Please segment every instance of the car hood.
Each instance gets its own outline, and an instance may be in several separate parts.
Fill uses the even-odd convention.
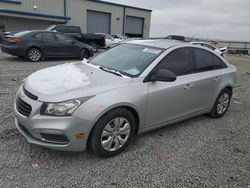
[[[96,95],[111,90],[123,87],[125,87],[130,83],[132,79],[127,77],[121,77],[111,73],[101,70],[96,66],[86,63],[86,61],[81,62],[73,63],[68,63],[40,70],[32,74],[25,80],[24,85],[25,89],[34,95],[38,96],[38,101],[49,102],[58,102],[77,98]]]

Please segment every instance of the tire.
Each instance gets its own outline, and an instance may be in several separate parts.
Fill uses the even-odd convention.
[[[125,150],[130,143],[132,141],[135,134],[135,119],[131,112],[123,108],[117,108],[107,113],[101,118],[99,119],[94,128],[91,135],[90,142],[90,146],[94,154],[104,157],[109,157],[114,156],[120,153]]]
[[[92,48],[95,53],[98,52],[98,48],[99,48],[98,44],[94,42],[90,42],[89,44]]]
[[[219,118],[223,116],[226,112],[227,111],[230,104],[231,99],[232,95],[232,92],[228,89],[224,89],[218,96],[214,105],[210,113],[209,114],[210,117],[215,118]]]
[[[82,60],[85,58],[88,59],[89,57],[89,53],[87,49],[82,49],[80,52],[80,54],[79,59]]]
[[[36,62],[40,61],[43,57],[42,56],[42,52],[37,48],[32,48],[28,50],[26,55],[26,59],[32,62]]]

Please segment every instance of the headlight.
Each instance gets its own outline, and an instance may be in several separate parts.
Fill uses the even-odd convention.
[[[41,110],[41,115],[59,116],[71,116],[80,105],[88,100],[95,96],[89,96],[91,97],[87,97],[76,99],[66,101],[57,103],[43,103]]]

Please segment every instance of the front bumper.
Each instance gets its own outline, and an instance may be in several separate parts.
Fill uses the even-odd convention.
[[[91,122],[87,120],[74,116],[66,117],[62,117],[46,116],[40,115],[40,109],[43,102],[33,100],[24,94],[23,87],[21,87],[19,91],[18,97],[23,101],[32,106],[32,110],[29,116],[27,117],[23,115],[18,111],[16,103],[14,104],[15,122],[16,126],[20,133],[27,139],[29,143],[35,144],[47,148],[65,151],[82,151],[86,150],[87,141],[89,134],[91,130]],[[82,136],[80,139],[77,135],[81,134]]]

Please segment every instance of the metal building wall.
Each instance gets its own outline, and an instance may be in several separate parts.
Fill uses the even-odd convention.
[[[49,14],[53,15],[62,16],[64,15],[64,0],[22,0],[20,4],[16,3],[12,3],[0,2],[0,8],[5,9],[15,10],[19,11],[35,13]],[[34,9],[35,4],[37,7],[37,9]]]
[[[84,16],[83,18],[84,14],[85,4],[85,0],[67,0],[67,16],[72,18],[71,19],[68,23],[69,25],[73,25],[80,26],[82,30],[82,32],[86,32],[85,27],[86,29],[86,22]]]
[[[22,29],[22,30],[35,29],[44,29],[48,27],[48,25],[51,25],[55,23],[56,22],[49,21],[39,20],[24,18],[12,17],[4,16],[0,16],[0,22],[4,24],[5,24],[5,30],[8,31],[14,31]]]

